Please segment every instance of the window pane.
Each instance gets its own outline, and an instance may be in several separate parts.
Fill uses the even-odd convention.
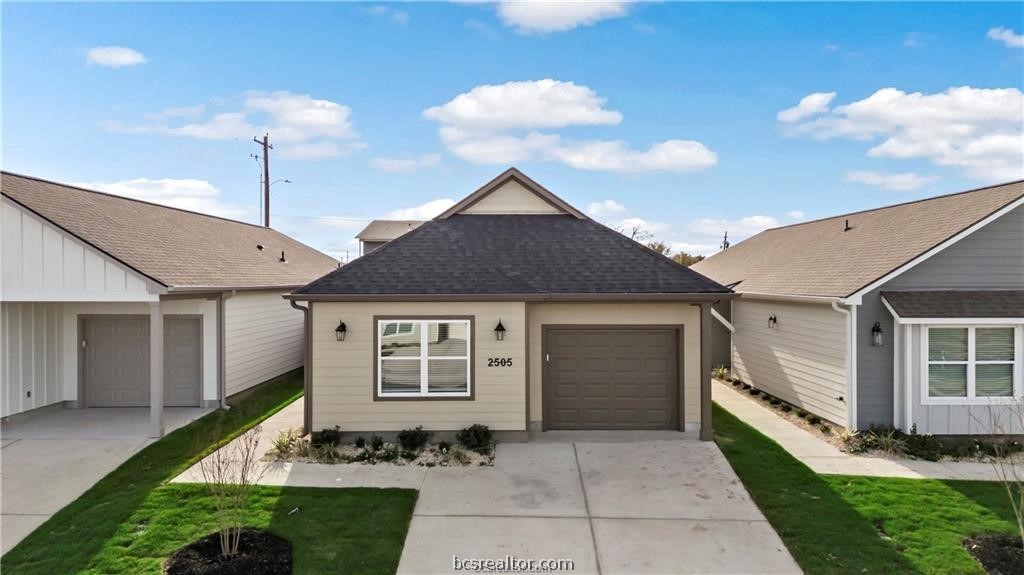
[[[928,332],[929,361],[966,361],[968,357],[968,332],[967,328],[930,328]]]
[[[413,324],[383,323],[381,329],[380,344],[381,348],[380,352],[382,357],[420,357],[420,324]]]
[[[466,357],[468,353],[468,322],[440,322],[429,324],[428,343],[428,356],[433,357]]]
[[[976,365],[976,395],[980,397],[1005,397],[1012,396],[1013,390],[1013,364],[987,364],[987,365]]]
[[[412,360],[385,360],[381,361],[381,394],[396,393],[420,393],[420,362]]]
[[[967,397],[967,376],[966,365],[940,365],[932,364],[928,366],[929,380],[929,397]]]
[[[1014,328],[976,328],[976,361],[1012,361],[1014,357]]]
[[[438,359],[430,359],[428,363],[428,392],[443,393],[466,392],[468,388],[467,381],[467,360]]]

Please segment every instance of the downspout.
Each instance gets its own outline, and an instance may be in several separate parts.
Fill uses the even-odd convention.
[[[226,300],[235,295],[235,290],[229,292],[222,292],[217,301],[217,327],[218,349],[218,391],[220,403],[220,408],[226,410],[231,409],[226,400],[226,367],[225,363],[226,349],[226,337],[225,316]]]
[[[303,417],[303,434],[311,434],[312,412],[311,375],[312,369],[312,323],[311,310],[312,302],[309,303],[309,307],[298,305],[295,300],[290,299],[289,302],[292,307],[303,312],[304,316],[305,333],[304,340],[304,362],[303,373],[304,393],[303,402],[304,406]]]
[[[856,304],[850,304],[849,309],[842,307],[837,301],[830,304],[834,310],[846,316],[847,347],[846,354],[847,398],[845,398],[847,405],[847,428],[851,430],[857,430],[857,412],[856,408],[857,394],[857,369]]]

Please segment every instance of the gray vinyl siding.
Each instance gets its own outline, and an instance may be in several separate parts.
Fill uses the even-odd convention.
[[[733,302],[733,321],[734,325],[732,367],[734,376],[754,386],[844,427],[847,421],[846,352],[846,317],[825,304],[740,299]],[[777,317],[777,326],[768,328],[768,317],[773,314]]]
[[[720,366],[731,367],[731,335],[727,328],[718,321],[713,319],[712,331],[712,367]],[[717,302],[713,307],[718,312],[727,320],[731,322],[731,300]]]
[[[872,424],[887,425],[901,424],[903,417],[893,417],[894,354],[902,348],[894,342],[896,335],[891,315],[881,302],[880,293],[884,291],[947,289],[1024,289],[1024,207],[1019,207],[921,263],[865,296],[858,310],[857,344],[858,366],[858,423],[862,428]],[[947,433],[956,434],[972,432],[967,423],[979,409],[959,406],[924,406],[919,404],[919,389],[914,412],[919,431],[930,428],[932,433]],[[885,333],[885,345],[880,348],[871,346],[871,329],[877,320]],[[911,367],[919,371],[919,354],[911,354]],[[898,378],[903,379],[905,371],[901,364]],[[918,331],[914,331],[914,337],[919,338]]]
[[[230,396],[277,376],[302,366],[304,362],[304,319],[302,313],[292,307],[282,296],[284,292],[240,292],[225,301],[225,360],[226,394]]]

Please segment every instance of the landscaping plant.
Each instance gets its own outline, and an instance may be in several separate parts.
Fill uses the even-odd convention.
[[[719,365],[712,369],[712,377],[713,377],[722,381],[727,381],[730,375],[730,370],[723,365]]]
[[[423,429],[422,424],[412,429],[406,429],[401,431],[397,437],[398,442],[402,449],[411,452],[417,452],[425,446],[433,434]]]
[[[325,428],[315,435],[314,440],[314,444],[318,446],[328,445],[334,447],[338,446],[341,442],[342,438],[342,433],[339,426],[335,426],[334,428]]]
[[[219,449],[200,461],[200,468],[204,482],[214,501],[218,526],[221,555],[227,559],[237,554],[243,530],[246,503],[266,468],[260,464],[259,441],[262,430],[262,425],[256,425],[243,433],[234,441]]]
[[[483,455],[489,454],[492,448],[493,442],[493,434],[487,425],[475,424],[459,431],[456,436],[457,441],[465,448]]]

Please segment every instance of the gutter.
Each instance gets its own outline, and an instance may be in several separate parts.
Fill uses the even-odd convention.
[[[312,302],[309,303],[309,307],[301,306],[294,300],[289,300],[290,305],[295,309],[302,311],[304,315],[304,365],[303,370],[304,388],[303,433],[306,434],[311,433],[312,415],[312,395],[311,391],[312,375],[312,316],[311,314]]]
[[[480,294],[312,294],[294,293],[283,295],[284,299],[303,301],[357,302],[362,301],[409,301],[413,302],[436,301],[454,302],[491,301],[532,301],[609,302],[642,301],[714,302],[721,300],[729,300],[742,295],[731,292],[710,292],[708,293],[572,293]]]
[[[225,363],[226,349],[226,337],[225,316],[226,300],[235,295],[233,290],[230,292],[222,292],[217,299],[217,323],[219,387],[220,408],[226,410],[231,409],[226,400],[226,367]]]
[[[856,336],[857,322],[856,312],[857,306],[851,303],[849,309],[841,307],[839,301],[834,301],[831,305],[834,310],[846,316],[847,336],[846,362],[847,396],[846,400],[847,408],[847,428],[852,431],[856,431],[857,425],[857,411],[856,407],[857,395],[857,340]]]
[[[751,292],[739,292],[741,298],[759,300],[788,301],[815,303],[847,303],[841,298],[830,296],[817,296],[790,294],[775,294]]]

